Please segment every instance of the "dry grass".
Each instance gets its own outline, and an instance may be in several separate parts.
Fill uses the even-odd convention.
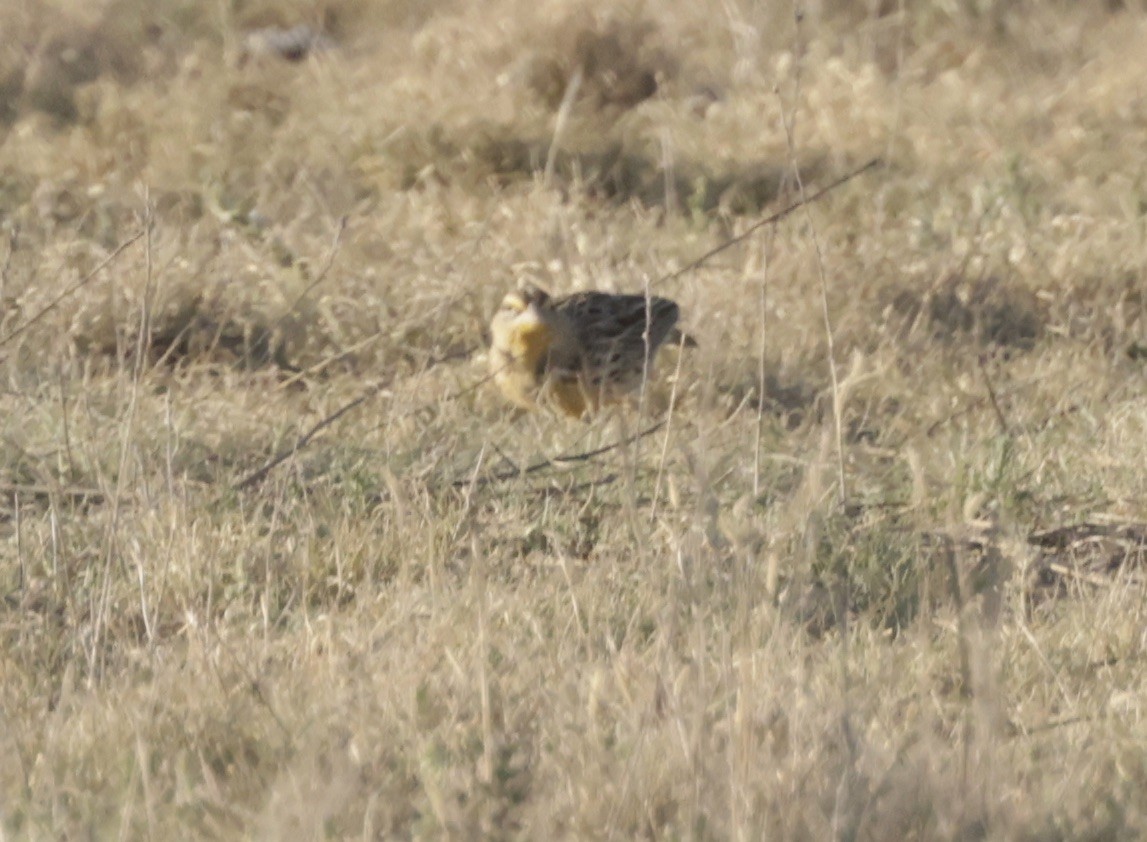
[[[1145,13],[1131,2],[823,2],[797,23],[788,2],[482,2],[26,0],[0,10],[0,359],[4,408],[0,441],[0,834],[14,838],[284,838],[1110,839],[1147,836],[1147,685],[1143,563],[1147,498]],[[514,415],[482,380],[484,328],[503,292],[524,277],[554,289],[641,290],[779,208],[878,155],[885,163],[656,290],[679,300],[697,352],[670,355],[643,408],[589,425]],[[324,37],[306,57],[252,50],[249,31],[306,24]],[[590,458],[507,478],[513,469],[607,446],[655,424],[677,392],[666,427]],[[357,399],[366,398],[297,446],[299,437]],[[278,454],[287,457],[245,488],[236,486]]]

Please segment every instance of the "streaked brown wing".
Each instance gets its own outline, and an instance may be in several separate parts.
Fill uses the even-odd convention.
[[[599,292],[586,292],[569,296],[554,303],[554,308],[568,317],[585,344],[613,341],[637,342],[642,347],[646,345],[644,336],[647,326],[649,330],[649,348],[656,349],[665,339],[679,318],[679,306],[671,300],[655,296],[648,299],[642,295],[622,295]]]
[[[669,299],[639,295],[621,295],[598,292],[584,292],[554,302],[554,309],[563,314],[573,326],[588,358],[584,361],[594,386],[609,381],[624,381],[640,375],[645,366],[647,355],[651,356],[670,334],[679,316],[679,306]]]

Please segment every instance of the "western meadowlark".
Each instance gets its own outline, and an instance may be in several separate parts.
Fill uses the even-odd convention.
[[[516,405],[532,410],[542,406],[579,419],[593,413],[603,405],[619,402],[639,387],[650,369],[658,347],[668,340],[696,344],[675,329],[680,307],[667,298],[590,291],[557,298],[532,285],[506,295],[490,326],[492,342],[489,358],[492,377],[503,393]]]

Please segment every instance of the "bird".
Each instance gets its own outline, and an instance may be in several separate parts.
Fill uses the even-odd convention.
[[[545,409],[571,418],[588,419],[606,405],[618,403],[638,389],[650,371],[658,348],[668,340],[693,347],[697,344],[675,327],[681,312],[677,303],[665,297],[587,291],[556,298],[536,285],[526,284],[505,296],[490,324],[491,345],[489,360],[491,377],[502,392],[514,405],[527,410]]]

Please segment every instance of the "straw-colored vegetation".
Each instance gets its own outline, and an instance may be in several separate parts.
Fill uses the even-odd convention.
[[[1147,836],[1147,609],[1142,563],[1147,534],[1147,17],[1135,3],[1037,0],[823,0],[796,16],[788,0],[668,2],[329,0],[16,0],[0,7],[0,834],[8,838],[1126,839]],[[671,296],[698,349],[662,352],[657,378],[633,406],[587,423],[516,413],[486,381],[485,328],[503,294],[524,279],[561,294],[594,288]],[[882,162],[686,272],[689,262],[877,157]]]

